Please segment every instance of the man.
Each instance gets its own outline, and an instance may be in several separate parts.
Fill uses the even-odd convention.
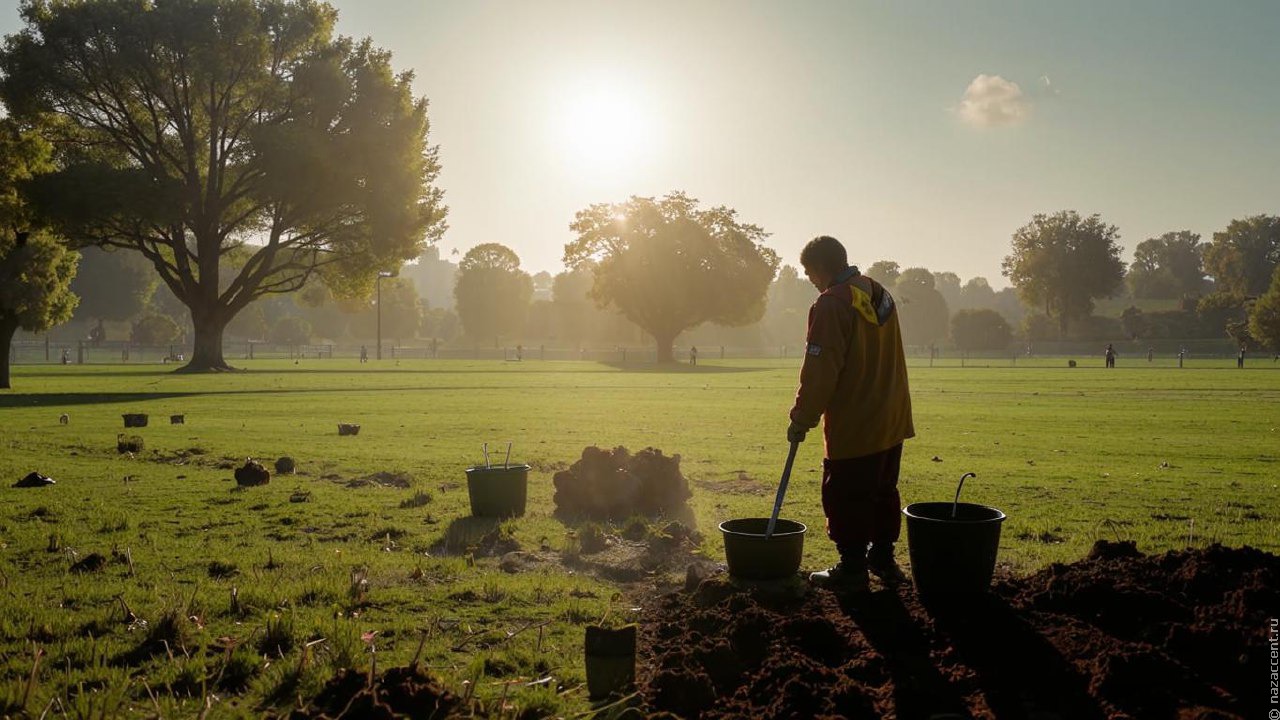
[[[810,309],[806,352],[787,436],[790,442],[804,441],[807,432],[823,418],[825,447],[822,498],[828,533],[842,558],[835,567],[809,575],[813,583],[848,592],[866,592],[869,571],[891,586],[907,579],[894,560],[894,544],[901,534],[900,500],[897,488],[903,442],[914,435],[904,352],[895,301],[884,287],[848,265],[846,249],[834,238],[822,235],[807,243],[800,256],[807,277],[821,293]]]
[[[1106,347],[1104,352],[1105,366],[1108,368],[1115,368],[1115,359],[1116,355],[1113,346],[1110,342]]]

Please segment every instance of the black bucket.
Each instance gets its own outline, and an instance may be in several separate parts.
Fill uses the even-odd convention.
[[[911,570],[917,593],[923,597],[971,596],[988,591],[995,566],[1002,523],[1007,516],[996,508],[969,503],[925,502],[909,504],[903,511],[907,521],[907,532]],[[956,518],[951,516],[956,507]]]
[[[806,525],[795,521],[778,519],[772,536],[766,540],[765,535],[770,518],[742,518],[722,522],[719,527],[723,535],[728,572],[732,576],[743,579],[764,581],[785,579],[796,574],[801,564]]]
[[[472,515],[476,517],[495,517],[502,518],[524,515],[527,501],[527,477],[530,466],[526,464],[505,466],[475,467],[466,470],[468,489]]]

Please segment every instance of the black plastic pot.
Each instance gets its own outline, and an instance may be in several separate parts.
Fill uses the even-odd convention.
[[[615,629],[592,626],[586,627],[585,644],[585,663],[589,696],[591,700],[603,699],[616,692],[625,692],[634,685],[636,658],[636,625],[629,625]]]
[[[748,580],[779,580],[795,575],[801,564],[804,538],[807,528],[803,523],[778,518],[773,536],[767,539],[765,535],[770,518],[742,518],[722,522],[719,527],[723,534],[726,558],[729,574],[735,577]]]
[[[969,503],[926,502],[909,504],[903,511],[906,518],[909,553],[912,574],[917,593],[923,597],[971,596],[985,592],[989,588],[996,561],[1002,522],[1007,518],[1003,512],[995,508]],[[952,518],[953,506],[957,513]]]
[[[132,413],[123,415],[124,426],[127,428],[138,427],[146,427],[148,424],[148,414]]]
[[[469,495],[472,515],[476,517],[504,517],[521,516],[525,513],[527,498],[527,479],[530,466],[526,464],[509,466],[473,467],[466,470]]]

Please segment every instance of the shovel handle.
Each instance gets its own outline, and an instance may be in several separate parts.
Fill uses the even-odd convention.
[[[776,524],[786,492],[794,460],[800,443],[794,440],[790,445],[790,449],[780,481],[772,513],[766,530],[765,539],[770,539],[775,531]]]

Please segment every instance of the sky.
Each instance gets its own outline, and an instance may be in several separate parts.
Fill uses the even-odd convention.
[[[488,241],[510,245],[530,272],[559,271],[574,214],[592,204],[683,190],[706,205],[726,205],[772,234],[767,243],[792,265],[807,239],[825,233],[841,239],[861,266],[883,259],[1008,285],[999,272],[1013,232],[1036,213],[1072,209],[1118,225],[1127,262],[1136,243],[1167,231],[1189,229],[1208,239],[1235,217],[1280,212],[1280,121],[1280,3],[1244,0],[1225,3],[1162,1],[898,2],[705,0],[553,0],[494,2],[479,0],[331,0],[340,12],[338,31],[391,50],[396,68],[414,70],[416,92],[430,100],[431,142],[439,146],[450,228],[440,245],[444,256]],[[20,28],[15,1],[8,0],[0,15],[0,33]]]

